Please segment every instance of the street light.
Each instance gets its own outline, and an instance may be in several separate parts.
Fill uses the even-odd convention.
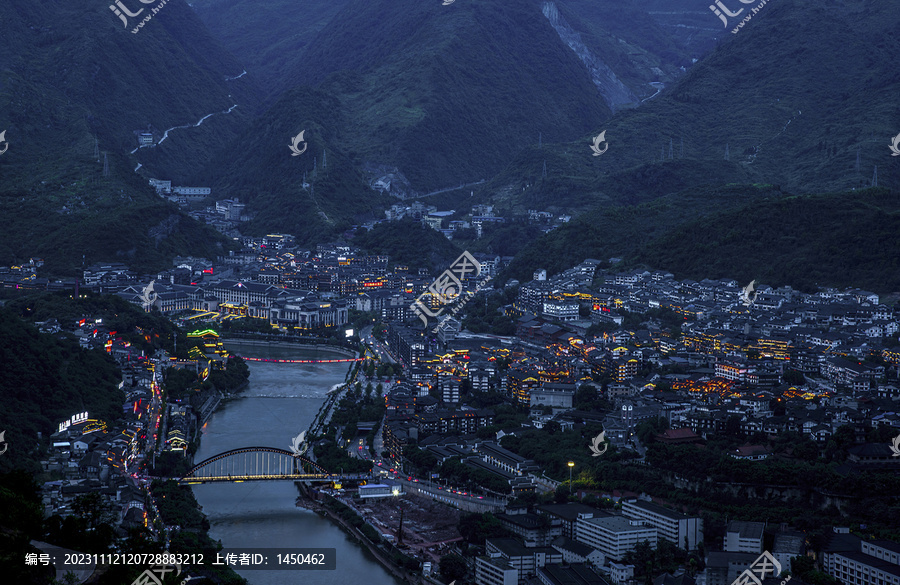
[[[569,490],[571,493],[572,489],[572,470],[575,465],[574,461],[569,461],[567,464],[569,468]]]

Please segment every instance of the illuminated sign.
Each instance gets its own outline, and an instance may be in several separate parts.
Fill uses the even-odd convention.
[[[58,428],[58,432],[61,432],[67,429],[73,424],[78,424],[84,422],[88,420],[88,412],[87,411],[73,415],[70,419],[59,424]]]
[[[201,337],[207,335],[213,335],[218,337],[218,333],[214,330],[210,329],[206,329],[204,330],[199,330],[186,334],[190,337]]]

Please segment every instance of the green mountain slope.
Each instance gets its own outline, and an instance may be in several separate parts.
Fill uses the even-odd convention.
[[[820,195],[793,196],[771,187],[733,186],[695,188],[634,206],[609,207],[586,214],[532,242],[517,255],[503,277],[529,280],[534,269],[546,268],[552,275],[589,257],[606,260],[612,257],[624,258],[628,264],[672,271],[679,278],[731,278],[812,289],[818,286],[856,286],[880,292],[900,291],[900,199],[897,191],[882,188]]]
[[[510,275],[527,279],[535,267],[544,266],[557,271],[591,254],[601,258],[637,253],[632,236],[654,229],[658,236],[694,218],[689,216],[647,217],[644,205],[618,217],[622,225],[612,225],[605,219],[623,212],[621,205],[639,203],[684,190],[708,193],[708,186],[734,183],[775,185],[777,189],[795,193],[838,192],[869,185],[877,165],[879,184],[896,190],[900,184],[900,167],[888,148],[891,136],[899,130],[900,112],[893,97],[900,88],[900,79],[888,47],[900,23],[900,14],[886,4],[849,0],[829,4],[829,19],[820,19],[822,7],[791,1],[765,6],[737,35],[727,34],[720,47],[661,95],[636,109],[617,113],[605,127],[608,153],[592,158],[587,136],[579,143],[545,144],[542,149],[527,149],[489,183],[481,199],[519,210],[538,207],[554,211],[590,210],[586,216],[537,240],[519,255]],[[808,238],[826,246],[815,253],[805,248],[789,262],[797,283],[851,284],[852,277],[863,279],[855,284],[882,290],[894,281],[876,274],[878,267],[890,268],[890,254],[847,233],[842,246],[848,258],[872,255],[851,271],[822,274],[820,266],[835,266],[833,254],[825,253],[829,230],[844,223],[841,206],[828,204],[818,213],[819,223],[809,228]],[[639,257],[657,268],[685,271],[701,279],[719,239],[705,242],[707,253],[695,260],[672,240],[642,239],[646,246]],[[681,207],[701,215],[733,209],[715,196]],[[891,226],[892,216],[885,209],[868,211],[875,226]],[[740,251],[732,248],[717,273],[745,260]],[[709,224],[676,232],[683,242],[688,230],[706,235]],[[769,269],[758,273],[787,283],[786,275]],[[735,238],[756,241],[752,233],[735,228]],[[598,211],[593,205],[612,207]],[[750,260],[746,267],[760,268]]]
[[[77,412],[87,410],[93,418],[110,421],[120,414],[124,395],[118,387],[121,378],[118,367],[112,358],[101,352],[81,349],[75,341],[61,341],[48,334],[43,334],[4,308],[0,313],[0,358],[4,365],[4,374],[0,379],[0,399],[4,405],[0,415],[0,427],[6,430],[7,452],[0,464],[0,470],[36,465],[38,456],[38,432],[46,437],[57,430],[56,425]]]
[[[522,165],[528,165],[529,177],[541,176],[542,160],[547,160],[549,180],[558,182],[557,191],[580,191],[582,200],[617,190],[606,181],[594,182],[597,172],[610,174],[641,165],[685,159],[699,160],[743,171],[729,180],[775,184],[796,193],[835,191],[868,186],[877,165],[879,185],[900,186],[900,169],[888,148],[891,137],[900,131],[900,108],[893,97],[900,91],[900,78],[890,46],[900,24],[900,13],[891,4],[852,0],[829,3],[828,18],[821,18],[822,6],[792,0],[766,5],[736,34],[727,33],[720,46],[657,97],[636,109],[621,111],[597,130],[605,130],[609,151],[592,161],[589,135],[574,143],[546,144],[541,157],[525,153],[506,173],[495,178],[494,191],[506,185],[513,192],[523,190]],[[697,174],[697,166],[687,166],[673,175],[676,183],[656,182],[655,193],[675,192],[679,185],[711,183],[706,172]],[[639,196],[631,190],[618,191],[618,196]]]
[[[210,32],[226,46],[230,52],[238,58],[247,70],[249,75],[258,79],[261,87],[267,91],[282,84],[285,78],[304,48],[317,33],[347,4],[349,0],[270,0],[262,4],[256,0],[195,0],[191,5]]]
[[[0,158],[0,216],[13,219],[0,230],[0,264],[43,254],[51,267],[66,273],[81,265],[81,255],[88,261],[123,260],[138,266],[160,266],[171,253],[208,253],[212,244],[226,245],[223,238],[193,222],[160,200],[146,183],[146,176],[179,179],[192,174],[208,155],[203,133],[215,132],[221,142],[241,123],[237,109],[227,124],[215,118],[198,128],[173,130],[160,146],[128,155],[138,145],[134,132],[152,127],[158,141],[168,127],[195,123],[208,113],[225,110],[240,99],[253,104],[252,92],[225,80],[226,74],[242,70],[203,29],[195,14],[180,0],[173,0],[133,35],[109,9],[62,2],[37,3],[13,0],[0,5],[4,34],[0,35],[0,129],[5,129],[9,148]],[[103,176],[103,153],[108,153],[109,175]],[[160,225],[172,213],[180,219]],[[140,174],[133,173],[140,162]]]
[[[900,14],[888,4],[849,0],[829,6],[829,18],[822,19],[820,6],[791,0],[766,6],[735,35],[728,33],[721,46],[655,99],[644,103],[640,108],[618,113],[605,127],[610,148],[600,164],[620,169],[669,156],[671,146],[673,156],[723,162],[727,148],[731,161],[742,166],[754,182],[774,183],[794,192],[839,190],[869,185],[875,166],[879,166],[879,185],[900,185],[900,167],[890,164],[888,145],[900,113],[893,97],[900,90],[898,73],[889,48],[900,21]],[[551,150],[573,151],[568,145],[550,145]]]
[[[416,189],[429,190],[487,178],[497,171],[525,144],[536,143],[541,132],[545,141],[569,139],[592,130],[610,114],[577,56],[562,43],[535,1],[511,3],[498,0],[442,6],[411,0],[353,0],[309,45],[292,75],[285,79],[285,85],[310,84],[336,96],[349,122],[343,145],[365,161],[399,167]]]
[[[388,222],[377,225],[370,231],[362,231],[353,238],[352,243],[372,254],[389,255],[392,263],[408,266],[412,273],[421,268],[427,268],[431,273],[446,270],[462,251],[434,229],[422,226],[418,221],[404,219],[396,222]]]
[[[359,161],[354,154],[339,147],[345,129],[349,124],[338,101],[327,93],[307,88],[300,88],[289,92],[262,117],[256,120],[240,138],[241,150],[222,152],[198,179],[205,184],[211,184],[217,192],[223,192],[247,202],[257,217],[241,228],[247,234],[262,234],[280,231],[295,234],[299,243],[314,244],[333,237],[356,223],[375,218],[384,218],[383,209],[390,205],[392,199],[369,189],[359,169]],[[289,144],[303,130],[306,149],[301,156],[293,156]],[[308,186],[303,187],[305,176]]]
[[[593,210],[550,232],[522,249],[516,256],[503,276],[528,281],[535,269],[544,268],[553,274],[570,267],[589,257],[606,261],[611,257],[630,257],[645,247],[649,248],[662,237],[699,217],[745,207],[755,202],[781,198],[786,195],[771,187],[735,185],[722,187],[712,186],[697,187],[636,205],[608,206]],[[665,264],[655,268],[669,268]]]
[[[758,202],[744,208],[702,218],[678,228],[651,244],[643,246],[634,256],[635,260],[672,271],[679,278],[730,277],[749,282],[752,278],[770,285],[788,284],[797,287],[836,286],[840,287],[855,286],[879,292],[900,291],[900,192],[880,188],[860,191],[788,198]]]

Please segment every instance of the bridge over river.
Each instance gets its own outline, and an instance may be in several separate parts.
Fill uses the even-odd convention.
[[[178,480],[181,485],[208,483],[217,483],[253,481],[276,481],[281,480],[308,482],[336,482],[370,480],[374,478],[368,474],[357,474],[331,473],[306,457],[287,450],[269,447],[244,447],[230,450],[208,458],[194,466],[186,475]]]

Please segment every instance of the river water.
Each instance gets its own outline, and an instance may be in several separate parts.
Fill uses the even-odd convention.
[[[292,481],[192,485],[195,496],[211,522],[210,536],[228,548],[335,548],[337,561],[335,571],[273,570],[236,570],[253,585],[345,585],[349,583],[365,583],[369,585],[397,585],[397,581],[366,552],[350,541],[346,534],[327,520],[294,504],[299,492]],[[264,446],[290,449],[291,441],[299,432],[308,428],[330,389],[343,381],[350,364],[290,364],[263,362],[247,362],[251,371],[249,388],[238,398],[222,404],[203,427],[200,447],[195,458],[196,462],[230,449],[249,446]],[[238,354],[260,358],[308,359],[344,357],[319,353],[312,349],[260,346],[228,341],[227,348]]]

